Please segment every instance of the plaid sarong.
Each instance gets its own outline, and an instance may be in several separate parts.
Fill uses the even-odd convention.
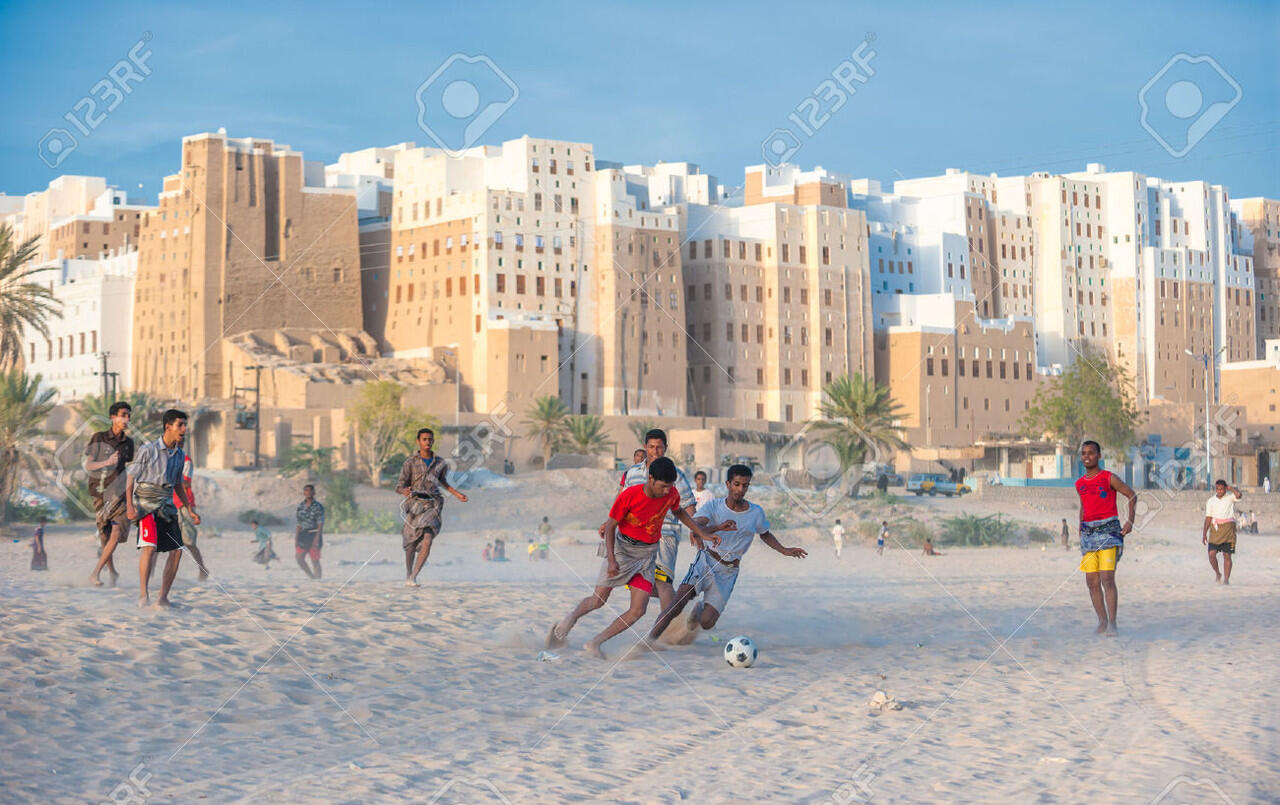
[[[1080,522],[1080,547],[1082,555],[1088,553],[1113,547],[1117,548],[1117,560],[1123,551],[1124,541],[1121,524],[1117,516],[1108,519]]]

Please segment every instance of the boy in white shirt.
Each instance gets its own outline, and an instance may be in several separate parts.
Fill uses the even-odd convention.
[[[835,523],[831,531],[835,552],[837,559],[841,559],[841,554],[844,541],[845,530],[842,525],[840,519],[836,519]]]
[[[1217,480],[1215,486],[1215,495],[1207,500],[1202,533],[1202,544],[1207,545],[1209,561],[1216,578],[1216,582],[1229,585],[1237,536],[1237,523],[1235,517],[1235,501],[1242,498],[1242,493],[1238,488],[1229,486],[1224,480]],[[1217,557],[1220,552],[1223,556],[1223,570],[1219,571]],[[1229,490],[1233,495],[1227,496]]]
[[[694,475],[695,488],[693,492],[695,500],[695,505],[699,508],[714,499],[714,493],[705,487],[708,479],[707,473],[699,469]]]
[[[714,548],[702,546],[677,591],[672,605],[659,616],[649,636],[654,639],[660,636],[696,595],[701,594],[703,599],[691,612],[685,625],[687,632],[676,642],[689,643],[699,628],[708,629],[713,628],[724,610],[735,586],[741,559],[749,549],[757,535],[767,545],[783,555],[800,558],[808,555],[803,548],[782,546],[771,532],[767,518],[761,506],[745,500],[752,476],[752,470],[744,465],[733,465],[727,470],[727,497],[714,499],[698,509],[692,519],[705,531],[720,531],[721,543]]]

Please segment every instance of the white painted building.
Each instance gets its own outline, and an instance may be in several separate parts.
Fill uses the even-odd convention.
[[[24,331],[22,340],[27,373],[42,375],[43,386],[58,389],[58,402],[68,402],[103,392],[103,355],[107,372],[118,372],[114,386],[122,391],[131,387],[131,365],[132,315],[138,252],[132,251],[125,254],[95,259],[63,259],[48,264],[48,271],[35,275],[34,279],[49,286],[57,300],[62,303],[62,316],[48,318],[49,338],[32,331]],[[108,376],[106,388],[111,389],[111,380]]]

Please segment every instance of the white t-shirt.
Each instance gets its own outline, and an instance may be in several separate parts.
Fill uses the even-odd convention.
[[[845,530],[841,524],[838,524],[832,527],[832,536],[835,541],[843,541]]]
[[[741,558],[750,548],[756,535],[768,531],[770,526],[764,511],[759,505],[748,502],[748,510],[743,512],[734,511],[727,506],[726,499],[714,499],[699,508],[694,517],[708,517],[710,527],[728,520],[734,520],[736,530],[716,532],[722,542],[713,549],[725,562]]]
[[[696,502],[696,506],[700,508],[702,506],[715,498],[714,493],[709,489],[698,490],[696,488],[693,493]]]
[[[1232,492],[1229,491],[1220,498],[1215,495],[1209,498],[1206,505],[1205,514],[1215,520],[1233,520],[1235,516],[1234,506],[1235,504],[1235,498]]]

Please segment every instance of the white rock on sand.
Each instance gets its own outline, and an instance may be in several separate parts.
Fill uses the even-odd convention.
[[[417,589],[404,588],[399,535],[328,535],[322,582],[307,581],[289,557],[291,525],[273,529],[280,561],[267,571],[252,562],[253,543],[235,520],[235,505],[260,505],[250,483],[205,498],[223,536],[200,543],[215,581],[197,585],[191,559],[184,558],[171,613],[136,609],[136,552],[121,548],[119,589],[87,587],[95,546],[87,526],[50,528],[48,573],[31,573],[28,541],[0,545],[0,697],[0,787],[5,801],[103,802],[143,780],[152,802],[332,802],[458,801],[562,802],[567,801],[822,801],[857,786],[877,802],[1148,802],[1180,779],[1211,782],[1238,803],[1280,800],[1276,647],[1280,641],[1280,538],[1242,534],[1232,587],[1213,585],[1194,518],[1166,519],[1133,538],[1119,569],[1121,638],[1096,638],[1075,550],[947,549],[944,558],[850,544],[838,563],[827,545],[809,541],[810,559],[796,562],[758,544],[746,559],[731,603],[717,627],[681,650],[630,652],[638,636],[625,633],[606,645],[610,661],[589,660],[577,649],[611,618],[609,609],[584,618],[555,662],[538,662],[546,627],[583,596],[598,567],[593,534],[616,488],[616,475],[579,470],[518,476],[512,489],[474,489],[471,504],[446,503],[445,527]],[[546,513],[557,530],[551,560],[529,561],[513,540],[510,563],[481,563],[483,541],[495,533],[522,542]],[[748,675],[725,666],[714,638],[743,632],[768,648]],[[980,500],[906,502],[911,514],[994,511]],[[895,691],[909,699],[906,709],[868,719],[866,701],[876,691]],[[271,483],[273,510],[289,511],[296,482]],[[395,501],[388,491],[361,490],[366,506]],[[1049,527],[1071,512],[1047,511],[1036,522]],[[655,603],[638,626],[644,633],[657,613]],[[1023,508],[1004,507],[1012,516],[1037,519]],[[684,546],[678,575],[692,558]]]

